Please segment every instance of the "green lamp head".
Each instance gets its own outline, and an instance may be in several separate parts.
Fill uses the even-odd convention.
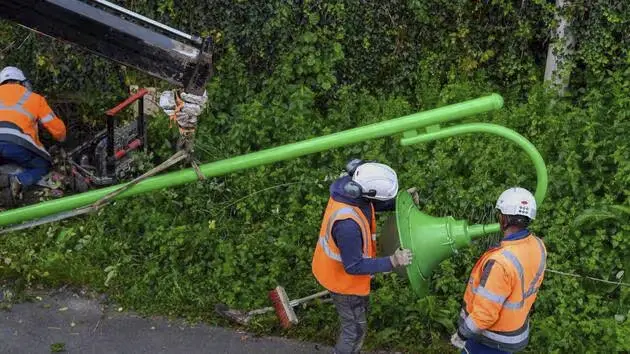
[[[431,276],[434,268],[443,260],[453,255],[460,249],[469,246],[472,239],[499,231],[499,224],[485,225],[468,225],[465,220],[455,220],[452,216],[442,217],[433,217],[421,212],[414,203],[410,194],[406,191],[400,191],[396,199],[396,213],[386,221],[383,236],[381,240],[381,250],[387,254],[393,254],[398,247],[410,249],[413,254],[413,263],[404,268],[396,268],[397,273],[408,278],[414,291],[422,298],[428,294]]]

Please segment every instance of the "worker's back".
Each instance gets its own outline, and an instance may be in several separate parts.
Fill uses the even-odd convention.
[[[514,283],[512,285],[514,292],[511,297],[516,301],[524,300],[522,307],[523,316],[528,313],[536,299],[538,289],[543,281],[546,262],[546,251],[543,243],[541,239],[532,234],[524,239],[512,241],[502,241],[501,254],[512,265],[511,269],[514,273],[512,279]]]
[[[37,122],[36,118],[39,112],[43,98],[39,95],[29,91],[21,85],[17,84],[5,84],[0,86],[0,122],[2,122],[2,128],[8,128],[6,123],[11,123],[19,127],[23,133],[31,137],[38,146],[41,146],[37,132]]]
[[[546,264],[546,252],[544,244],[541,239],[525,230],[514,234],[515,238],[506,237],[501,243],[500,247],[494,248],[484,253],[473,268],[464,297],[465,304],[460,323],[468,321],[472,324],[467,326],[482,329],[476,340],[480,343],[495,348],[499,347],[516,351],[521,350],[528,344],[529,326],[528,319],[531,308],[536,299],[538,290],[542,283]],[[466,318],[470,315],[471,319]]]
[[[45,158],[49,158],[48,154],[45,150],[39,139],[38,132],[38,123],[41,123],[53,136],[56,140],[61,141],[65,140],[66,130],[64,123],[57,117],[49,106],[44,97],[36,93],[30,91],[22,85],[13,83],[0,84],[0,141],[14,144],[22,146]]]

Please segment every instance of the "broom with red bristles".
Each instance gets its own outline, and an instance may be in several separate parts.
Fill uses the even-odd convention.
[[[294,311],[293,307],[310,300],[330,294],[327,290],[303,298],[296,300],[290,301],[283,287],[282,286],[278,286],[267,294],[272,303],[279,321],[283,328],[287,329],[293,325],[298,323],[298,318]]]
[[[283,328],[289,328],[293,325],[298,323],[298,319],[292,307],[294,307],[313,299],[325,296],[330,292],[324,291],[302,298],[290,301],[283,287],[278,286],[267,294],[273,305],[274,306],[248,311],[248,312],[230,309],[224,304],[215,305],[215,311],[219,314],[229,319],[244,325],[249,323],[253,316],[269,312],[274,310],[279,321]],[[332,299],[326,299],[322,302],[328,302]]]

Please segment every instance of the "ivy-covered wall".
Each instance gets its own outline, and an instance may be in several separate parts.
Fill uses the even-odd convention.
[[[562,58],[572,77],[566,97],[558,97],[542,83],[547,46],[552,43],[557,11],[553,2],[537,0],[443,1],[258,1],[130,0],[117,3],[184,31],[213,35],[216,41],[216,71],[208,89],[210,109],[201,119],[196,151],[202,161],[212,161],[305,139],[497,92],[505,98],[504,110],[467,119],[502,124],[526,136],[541,152],[549,170],[549,191],[532,229],[545,240],[549,253],[548,268],[628,283],[630,270],[630,151],[627,135],[630,130],[630,3],[622,0],[574,0],[562,11],[577,42],[572,53]],[[449,215],[472,222],[493,222],[492,206],[499,193],[513,184],[535,189],[535,173],[529,159],[516,147],[492,136],[465,136],[404,148],[394,139],[383,139],[241,172],[118,202],[98,215],[19,232],[0,239],[0,278],[24,285],[37,283],[85,285],[108,292],[123,305],[151,313],[181,315],[222,323],[212,312],[215,303],[224,302],[235,308],[255,308],[267,305],[267,292],[281,283],[292,297],[300,297],[320,290],[309,269],[331,177],[338,175],[349,157],[378,159],[395,167],[403,187],[418,186],[424,211],[435,216]],[[630,351],[630,289],[547,272],[532,317],[532,337],[527,352],[619,352]],[[435,271],[431,296],[419,301],[404,280],[393,275],[378,276],[372,299],[367,347],[418,352],[453,351],[447,340],[453,331],[467,277],[476,259],[490,242],[486,240],[442,263]],[[85,120],[120,97],[129,83],[168,86],[155,80],[5,22],[0,22],[0,65],[19,64],[32,78],[36,88],[54,98],[70,94],[84,99]],[[298,309],[301,325],[283,334],[332,344],[339,326],[329,303]],[[151,141],[153,154],[164,159],[172,152],[169,142],[175,135],[164,116],[151,121]],[[263,333],[281,333],[272,315],[257,319],[249,329]]]

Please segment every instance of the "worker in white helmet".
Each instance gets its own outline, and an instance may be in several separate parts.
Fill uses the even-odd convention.
[[[12,163],[22,167],[23,171],[16,175],[0,175],[0,189],[4,203],[10,199],[10,204],[19,194],[22,188],[32,185],[46,175],[51,167],[51,158],[41,142],[38,135],[40,126],[46,129],[55,140],[62,142],[66,137],[66,128],[64,123],[52,110],[44,97],[32,91],[30,83],[20,69],[9,66],[0,71],[0,163]]]
[[[367,162],[355,159],[350,162],[346,168],[348,173],[335,181],[330,188],[330,195],[322,223],[312,262],[312,271],[318,282],[330,292],[341,322],[341,327],[334,353],[356,353],[361,349],[367,330],[367,315],[372,275],[377,273],[388,272],[395,268],[410,265],[412,258],[411,250],[399,249],[391,256],[376,258],[376,211],[393,210],[398,190],[397,174],[388,165],[372,162]]]
[[[500,244],[484,253],[473,267],[464,296],[464,303],[460,314],[458,330],[451,338],[451,343],[462,350],[462,353],[510,353],[523,350],[528,344],[530,330],[529,313],[543,281],[546,264],[546,249],[543,241],[527,229],[531,221],[535,219],[537,205],[534,196],[526,189],[515,187],[503,192],[497,200],[496,206],[500,228],[504,236]]]

